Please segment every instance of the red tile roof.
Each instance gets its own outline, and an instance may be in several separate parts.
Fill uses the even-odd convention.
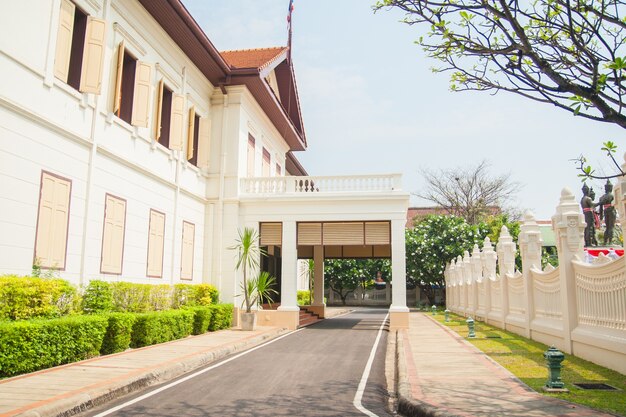
[[[266,67],[283,54],[288,48],[286,47],[273,47],[269,48],[264,48],[226,51],[219,52],[231,68],[241,69],[244,68],[256,68],[261,69]]]

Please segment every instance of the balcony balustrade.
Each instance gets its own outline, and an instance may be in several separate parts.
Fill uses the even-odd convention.
[[[258,177],[240,178],[240,195],[281,195],[294,194],[298,195],[328,193],[344,194],[349,193],[387,193],[401,190],[401,174],[382,174],[378,175],[323,176],[296,176],[274,177]]]

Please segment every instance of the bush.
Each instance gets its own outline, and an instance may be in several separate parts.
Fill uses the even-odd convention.
[[[150,311],[150,295],[152,284],[140,284],[125,282],[111,282],[111,286],[114,306],[113,310],[119,312],[146,312]]]
[[[111,283],[100,280],[91,280],[89,283],[84,292],[82,302],[82,308],[83,312],[88,313],[108,312],[113,310],[114,303],[113,302],[113,291],[112,293]]]
[[[51,318],[58,317],[75,312],[79,303],[79,298],[75,288],[67,281],[60,279],[38,278],[9,275],[0,277],[0,319],[21,320],[33,318]]]
[[[215,286],[208,284],[176,284],[174,286],[172,308],[180,308],[186,306],[193,306],[217,304],[219,297],[219,292]]]
[[[209,305],[218,303],[219,299],[219,293],[216,287],[212,285],[208,284],[199,284],[195,285],[192,285],[196,288],[195,301],[198,305]]]
[[[9,322],[0,322],[0,377],[6,377],[72,362],[92,357],[97,356],[100,350],[107,327],[107,317],[98,315],[88,316],[70,316],[56,319]]]
[[[297,301],[298,305],[309,305],[310,303],[310,295],[308,290],[305,290],[301,291],[297,291]]]
[[[213,311],[209,327],[209,331],[215,331],[223,329],[227,329],[231,327],[232,323],[233,311],[233,304],[216,304],[207,307]]]
[[[102,354],[109,354],[124,351],[130,347],[133,326],[136,320],[136,313],[111,313],[107,315],[108,319],[108,324],[100,352]]]
[[[192,333],[195,313],[190,310],[182,309],[180,310],[170,310],[166,311],[145,313],[136,315],[136,321],[133,326],[131,340],[131,347],[136,348],[165,342],[186,337]]]
[[[192,307],[187,307],[188,310],[194,312],[193,329],[192,334],[197,335],[205,333],[210,330],[209,329],[214,310],[208,306],[196,306]]]

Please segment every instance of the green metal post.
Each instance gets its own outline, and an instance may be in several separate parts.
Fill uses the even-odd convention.
[[[469,317],[466,321],[466,322],[468,326],[469,333],[468,334],[468,338],[474,338],[476,337],[475,332],[475,322],[473,318],[471,317]]]
[[[432,305],[431,310],[432,308],[432,314],[433,316],[436,315],[436,305]]]
[[[563,389],[565,385],[562,381],[560,375],[562,367],[561,362],[565,359],[564,354],[553,346],[543,353],[546,360],[549,373],[548,379],[545,387],[549,389]]]
[[[445,318],[445,322],[449,322],[449,314],[450,312],[447,308],[444,312]]]

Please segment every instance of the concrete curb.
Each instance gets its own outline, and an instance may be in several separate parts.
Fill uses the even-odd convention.
[[[405,346],[404,335],[402,331],[395,331],[396,380],[397,410],[400,415],[407,417],[460,417],[456,414],[453,414],[441,409],[435,407],[425,402],[413,397],[407,369],[407,360],[405,352]]]
[[[144,373],[116,381],[68,396],[15,415],[21,417],[68,417],[95,408],[113,400],[153,385],[166,382],[232,354],[254,347],[289,332],[288,330],[276,328],[252,338],[239,341],[227,346],[222,346],[210,351],[199,353],[175,363],[158,367]]]

